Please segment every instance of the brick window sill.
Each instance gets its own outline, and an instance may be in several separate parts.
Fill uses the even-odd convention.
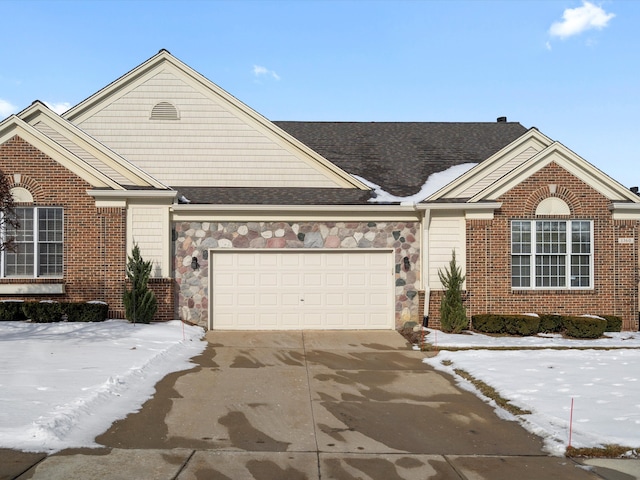
[[[24,282],[19,283],[14,281],[10,283],[0,283],[0,295],[48,295],[65,294],[65,283],[31,283]]]

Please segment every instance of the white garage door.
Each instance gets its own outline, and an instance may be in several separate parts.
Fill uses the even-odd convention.
[[[258,250],[215,250],[209,252],[211,282],[211,328],[229,330],[343,329],[394,329],[394,260],[392,251],[350,250]]]

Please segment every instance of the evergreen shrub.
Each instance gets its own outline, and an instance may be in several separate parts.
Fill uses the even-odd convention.
[[[540,320],[539,316],[527,315],[506,315],[503,317],[504,323],[504,333],[511,335],[528,336],[537,334],[539,330]]]
[[[565,332],[567,336],[575,338],[598,338],[602,336],[605,331],[608,322],[605,319],[596,317],[576,316],[565,316],[564,319]]]
[[[453,250],[449,268],[445,267],[444,271],[438,269],[438,276],[445,290],[440,307],[440,320],[442,330],[447,333],[459,333],[468,328],[468,321],[466,315],[466,310],[463,303],[462,294],[462,287],[465,277],[456,262],[455,250]]]
[[[489,314],[479,314],[472,316],[472,328],[478,332],[487,333],[503,333],[505,329],[504,319],[501,315]]]
[[[143,260],[137,243],[132,250],[132,255],[128,256],[127,271],[126,273],[130,286],[126,288],[123,297],[126,319],[133,323],[143,323],[147,324],[151,322],[157,310],[157,300],[153,291],[148,288],[148,283],[152,268],[152,262]]]
[[[23,312],[22,308],[24,301],[10,300],[0,302],[0,321],[18,321],[25,320],[26,318]]]
[[[563,316],[556,314],[539,314],[540,321],[539,328],[539,332],[544,333],[558,333],[562,331],[564,327],[563,324]]]
[[[41,302],[24,302],[22,305],[23,312],[26,318],[35,323],[49,323],[62,321],[62,311],[61,304],[57,302],[47,301],[43,301]]]
[[[607,321],[605,332],[620,332],[622,329],[622,318],[618,316],[612,315],[598,315]]]
[[[101,302],[66,302],[62,304],[62,310],[67,317],[67,321],[72,322],[101,322],[107,320],[108,314],[108,305]]]

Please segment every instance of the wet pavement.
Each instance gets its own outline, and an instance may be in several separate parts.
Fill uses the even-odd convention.
[[[49,455],[0,450],[0,479],[204,479],[338,479],[351,480],[454,479],[459,480],[544,479],[549,478],[626,480],[636,478],[638,463],[621,461],[581,463],[568,459],[545,455],[540,438],[528,433],[517,423],[499,419],[491,407],[473,395],[456,387],[451,378],[420,362],[426,353],[410,350],[398,332],[207,332],[208,346],[191,370],[170,374],[156,385],[157,394],[137,412],[118,422],[96,440],[103,448],[68,450]]]

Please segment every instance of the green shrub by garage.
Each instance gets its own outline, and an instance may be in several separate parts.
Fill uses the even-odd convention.
[[[604,318],[582,316],[578,317],[572,316],[566,316],[564,319],[565,334],[570,337],[577,338],[598,338],[602,336],[607,326],[607,322]]]
[[[22,309],[24,302],[17,300],[7,300],[0,302],[0,321],[21,321],[26,319]]]

